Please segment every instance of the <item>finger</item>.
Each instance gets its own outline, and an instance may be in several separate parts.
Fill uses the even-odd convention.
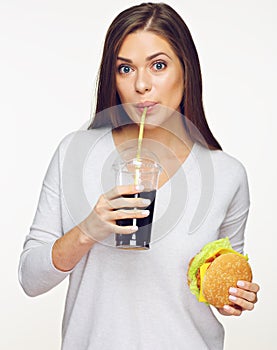
[[[129,198],[119,197],[119,198],[108,201],[112,209],[127,208],[144,208],[148,207],[151,203],[152,202],[148,199],[142,198]]]
[[[120,197],[120,199],[124,201],[124,197],[121,197],[122,194],[128,195],[129,194],[135,194],[140,192],[144,187],[140,185],[140,186],[131,185],[128,185],[124,186],[118,186],[105,193],[100,196],[96,206],[97,213],[100,214],[107,210],[115,209],[120,208],[111,202],[115,199],[114,198]]]
[[[106,215],[105,214],[105,219],[108,221],[113,221],[127,219],[143,218],[148,216],[150,212],[148,211],[150,210],[139,210],[133,209],[135,210],[124,210],[108,211]]]
[[[242,309],[238,307],[229,305],[224,305],[223,310],[224,308],[224,310],[228,315],[239,316],[242,314]]]
[[[138,227],[136,226],[121,226],[113,224],[110,224],[110,228],[113,233],[118,234],[131,234],[137,231],[138,229]]]
[[[231,287],[229,290],[229,293],[234,296],[239,298],[244,299],[253,303],[256,303],[257,301],[257,296],[255,292],[252,292],[248,291],[238,288]]]
[[[238,287],[245,290],[251,291],[255,293],[257,293],[260,289],[259,285],[255,283],[246,281],[238,281],[237,284]]]
[[[254,303],[244,299],[237,297],[233,295],[229,295],[229,299],[231,302],[235,304],[235,306],[239,306],[241,309],[250,311],[254,309]]]
[[[109,191],[104,194],[104,195],[107,200],[111,200],[119,197],[123,195],[134,194],[138,193],[142,191],[144,187],[141,185],[137,185],[133,184],[131,185],[123,185],[117,186],[113,188]]]

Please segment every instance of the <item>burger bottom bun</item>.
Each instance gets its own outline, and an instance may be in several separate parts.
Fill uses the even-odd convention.
[[[205,274],[202,286],[203,290],[203,294],[209,304],[219,308],[223,307],[225,305],[234,305],[229,299],[229,287],[236,287],[238,280],[252,281],[252,273],[251,268],[246,259],[241,256],[234,253],[226,253],[216,258],[211,264],[207,270]]]

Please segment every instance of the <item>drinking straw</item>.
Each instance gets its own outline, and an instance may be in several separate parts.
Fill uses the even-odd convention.
[[[141,156],[141,149],[143,136],[145,120],[147,112],[147,107],[145,107],[141,116],[139,132],[138,140],[138,144],[136,157],[137,165],[136,163],[135,181],[135,185],[138,185],[139,183],[139,163]]]
[[[139,132],[138,140],[137,157],[136,155],[137,160],[140,160],[141,154],[141,149],[143,136],[145,120],[146,115],[147,111],[147,107],[145,107],[141,116]]]

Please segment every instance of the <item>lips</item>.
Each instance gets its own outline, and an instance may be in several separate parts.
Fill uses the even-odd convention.
[[[142,109],[140,108],[145,108],[145,107],[149,108],[152,107],[158,103],[151,101],[144,101],[146,102],[138,103],[137,102],[136,107]]]

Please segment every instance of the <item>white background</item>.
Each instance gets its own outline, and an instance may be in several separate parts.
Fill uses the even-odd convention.
[[[79,128],[89,120],[94,93],[95,82],[105,33],[112,19],[122,10],[138,2],[124,0],[98,2],[96,8],[91,0],[56,0],[41,1],[0,0],[0,92],[1,138],[1,248],[0,349],[59,350],[61,324],[67,281],[47,294],[34,298],[27,297],[20,288],[17,278],[17,266],[23,243],[33,219],[44,175],[51,158],[58,144],[65,135]],[[274,326],[276,322],[276,228],[274,218],[276,207],[276,115],[273,104],[273,95],[276,100],[276,2],[272,0],[234,0],[230,1],[212,0],[168,1],[183,17],[191,31],[198,51],[202,68],[205,112],[212,131],[223,147],[224,151],[238,158],[245,166],[247,170],[251,195],[251,209],[247,226],[245,250],[249,255],[255,278],[261,285],[258,304],[253,312],[247,312],[240,318],[221,318],[226,330],[226,349],[275,350]]]

